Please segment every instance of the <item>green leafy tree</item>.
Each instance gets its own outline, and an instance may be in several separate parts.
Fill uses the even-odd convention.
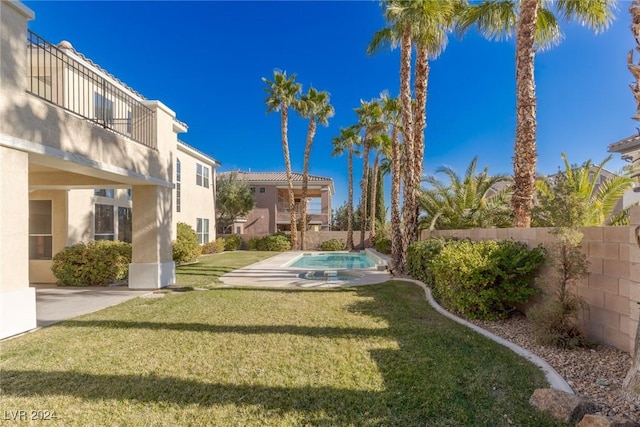
[[[553,5],[557,14],[566,21],[574,20],[593,29],[597,32],[607,28],[614,17],[615,0],[562,0],[551,2],[544,2],[540,0],[485,0],[479,3],[472,3],[467,7],[459,10],[456,27],[460,33],[476,24],[481,34],[490,39],[506,39],[516,32],[516,129],[514,149],[514,188],[511,202],[514,213],[514,226],[519,227],[529,227],[531,223],[531,213],[535,191],[537,151],[536,146],[536,134],[537,128],[536,111],[537,107],[535,90],[534,63],[536,52],[559,43],[562,37],[558,20],[551,9],[546,7]]]
[[[276,112],[281,112],[281,133],[282,145],[288,188],[288,195],[290,215],[291,241],[291,248],[296,249],[298,244],[296,224],[297,222],[295,206],[295,199],[293,190],[291,166],[288,139],[288,108],[293,105],[302,88],[300,84],[295,82],[295,73],[288,78],[286,72],[274,70],[273,82],[263,77],[262,80],[266,85],[265,91],[268,95],[264,102],[267,104],[267,113]]]
[[[443,174],[448,178],[448,182],[439,181],[434,175],[425,176],[424,181],[431,186],[423,190],[420,199],[420,205],[424,214],[421,220],[421,229],[455,229],[480,228],[493,226],[500,227],[508,227],[511,223],[509,204],[509,188],[510,178],[505,175],[489,175],[488,167],[484,168],[482,172],[476,173],[477,157],[473,158],[467,169],[464,177],[460,177],[452,168],[442,166],[435,172]]]
[[[604,159],[599,165],[595,165],[589,160],[580,166],[572,166],[569,162],[565,153],[561,153],[565,168],[549,179],[538,179],[536,184],[538,204],[533,208],[533,223],[538,226],[553,227],[599,226],[609,224],[616,219],[620,220],[624,215],[613,216],[614,209],[625,192],[633,186],[633,169],[627,167],[619,174],[612,174],[605,176],[604,166],[612,159],[611,155]]]
[[[242,180],[238,179],[237,172],[230,172],[232,173],[218,174],[216,178],[216,221],[218,229],[223,233],[227,232],[234,222],[235,218],[246,216],[254,207],[255,203],[248,184]]]

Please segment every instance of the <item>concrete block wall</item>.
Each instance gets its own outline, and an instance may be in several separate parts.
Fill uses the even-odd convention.
[[[634,208],[631,213],[631,226],[613,227],[586,227],[579,230],[584,234],[582,249],[587,255],[590,265],[590,276],[579,282],[572,290],[585,300],[587,307],[582,314],[582,325],[590,339],[632,353],[634,349],[636,332],[640,318],[640,208]],[[554,241],[554,237],[548,228],[510,228],[508,229],[481,229],[424,231],[421,237],[425,239],[431,236],[448,236],[478,240],[497,239],[495,240],[511,239],[527,243],[529,247],[548,244]],[[542,274],[549,274],[551,270],[547,269]]]

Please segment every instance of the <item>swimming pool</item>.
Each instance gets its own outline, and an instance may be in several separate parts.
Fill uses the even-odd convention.
[[[304,253],[287,266],[292,267],[316,269],[366,269],[375,268],[384,262],[367,251],[353,253],[351,252],[312,253]]]

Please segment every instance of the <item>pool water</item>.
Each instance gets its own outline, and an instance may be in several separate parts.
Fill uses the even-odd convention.
[[[359,269],[372,268],[376,267],[376,262],[365,253],[320,253],[316,254],[304,254],[290,265],[290,267],[321,269]]]

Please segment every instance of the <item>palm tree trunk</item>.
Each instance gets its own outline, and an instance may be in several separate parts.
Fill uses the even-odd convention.
[[[632,365],[627,374],[623,383],[623,387],[630,389],[640,396],[640,326],[636,327],[635,342],[635,346]],[[633,64],[633,51],[630,51],[628,60],[629,69],[637,81],[631,85],[631,89],[636,101],[637,109],[635,120],[640,120],[640,66]],[[632,17],[631,29],[636,43],[636,50],[640,52],[640,0],[633,0],[629,9]]]
[[[360,244],[363,250],[365,247],[365,236],[367,209],[368,193],[367,195],[368,183],[368,171],[369,143],[370,136],[366,130],[363,145],[363,176],[361,182],[361,207],[360,230]]]
[[[377,151],[375,157],[372,175],[371,189],[370,200],[370,210],[369,214],[370,218],[370,239],[372,242],[375,237],[376,231],[376,214],[377,192],[377,177],[379,166],[379,156],[381,152]]]
[[[402,250],[402,232],[401,223],[400,200],[400,184],[401,180],[400,161],[400,151],[398,130],[396,125],[393,125],[391,139],[391,147],[392,151],[391,158],[392,162],[391,173],[391,238],[392,244],[391,248],[392,270],[395,272],[400,265],[405,265],[405,261]]]
[[[352,250],[354,246],[353,237],[353,153],[350,147],[347,154],[348,164],[348,200],[347,211],[348,215],[347,222],[347,235],[346,250]]]
[[[281,111],[281,120],[282,138],[283,150],[288,189],[290,216],[291,238],[291,245],[292,249],[297,249],[297,236],[296,225],[295,202],[292,181],[292,176],[287,133],[288,135],[288,106],[283,104]]]
[[[420,185],[423,168],[424,154],[424,134],[426,126],[426,113],[427,91],[428,77],[430,69],[428,59],[428,49],[420,46],[417,50],[414,89],[416,98],[415,103],[415,108],[413,116],[414,122],[413,173],[412,178],[411,189],[412,195],[410,199],[411,206],[413,206],[412,215],[405,224],[408,226],[409,244],[419,240],[418,222],[419,208],[417,200],[417,196]]]
[[[406,25],[402,36],[400,58],[400,94],[402,109],[401,113],[402,119],[403,151],[402,162],[404,165],[404,198],[403,215],[405,222],[402,238],[402,243],[400,248],[401,254],[399,259],[406,260],[407,249],[410,241],[410,230],[407,223],[407,219],[411,219],[415,210],[411,204],[412,196],[411,186],[414,181],[413,174],[414,167],[413,164],[413,118],[410,79],[411,81],[411,54],[412,46],[411,29],[409,25]],[[403,274],[406,270],[405,262],[401,264],[396,265],[396,269],[399,274]]]
[[[306,250],[305,238],[307,223],[307,205],[308,179],[309,161],[313,140],[316,130],[316,123],[314,118],[311,118],[309,124],[307,136],[304,153],[303,168],[302,187],[301,204],[302,210],[301,208],[300,250]]]
[[[512,198],[512,206],[514,213],[514,227],[529,227],[531,222],[531,208],[535,188],[536,154],[536,104],[534,70],[535,49],[534,45],[537,19],[540,0],[522,0],[517,26],[516,55],[516,113],[517,117],[514,154],[514,190]]]

